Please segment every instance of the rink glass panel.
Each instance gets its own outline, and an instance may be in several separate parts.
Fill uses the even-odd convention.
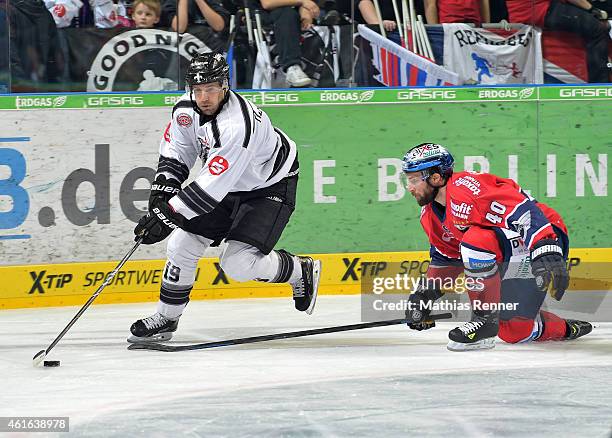
[[[16,34],[10,49],[13,56],[12,67],[9,71],[9,57],[3,58],[0,67],[0,91],[17,93],[54,92],[164,91],[184,90],[184,74],[190,58],[197,52],[209,50],[227,51],[230,47],[232,63],[232,84],[234,88],[247,89],[252,88],[257,49],[255,43],[249,43],[246,33],[246,23],[243,19],[233,45],[227,45],[230,37],[229,29],[219,34],[215,33],[206,25],[190,23],[186,33],[180,36],[168,28],[151,29],[119,28],[100,29],[91,25],[79,28],[69,27],[55,28],[52,21],[39,30],[34,26],[16,26]],[[355,62],[356,51],[353,47],[358,27],[345,24],[337,28],[338,47],[331,48],[339,54],[339,77],[334,81],[318,80],[319,87],[351,87],[361,84],[358,71],[367,67]],[[316,78],[315,55],[319,49],[304,47],[302,55],[313,62],[304,62],[304,68],[311,77]],[[336,0],[337,6],[353,23],[358,14],[352,1]],[[8,25],[0,27],[0,52],[8,54]],[[272,88],[286,88],[284,75],[278,68],[272,79]],[[0,24],[7,20],[7,2],[1,4]],[[493,5],[492,17],[498,22],[504,11]],[[441,32],[441,26],[431,25],[430,39],[441,40],[433,34]],[[422,2],[415,1],[416,13],[424,16]],[[392,41],[400,41],[396,30],[387,34]],[[440,63],[442,48],[434,47]],[[251,9],[254,26],[257,10]],[[260,14],[266,27],[265,14]],[[360,64],[372,62],[362,59]],[[326,34],[322,31],[319,37],[324,38]],[[327,26],[319,26],[327,32]],[[330,47],[327,40],[321,42]],[[326,13],[323,5],[322,16]],[[317,69],[325,64],[319,63]],[[367,83],[373,85],[379,82]]]
[[[9,23],[7,9],[7,3],[3,0],[0,4],[0,94],[10,92],[10,65],[9,58],[10,60],[9,51]]]

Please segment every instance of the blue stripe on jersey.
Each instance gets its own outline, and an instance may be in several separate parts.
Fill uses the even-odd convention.
[[[534,234],[544,227],[549,224],[549,222],[541,211],[533,201],[526,199],[523,203],[519,204],[513,212],[506,217],[506,225],[508,229],[515,231],[520,234],[525,242],[526,246],[530,247]]]
[[[463,263],[461,259],[456,259],[445,256],[438,251],[432,244],[430,248],[431,266],[457,266],[462,267]]]

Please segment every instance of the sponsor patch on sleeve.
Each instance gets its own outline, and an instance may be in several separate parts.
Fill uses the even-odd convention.
[[[475,270],[481,270],[489,268],[495,265],[496,262],[495,259],[478,259],[470,257],[468,259],[468,268]]]
[[[214,156],[210,161],[208,165],[209,170],[212,175],[217,176],[221,174],[226,171],[229,167],[229,163],[224,157],[220,156]]]

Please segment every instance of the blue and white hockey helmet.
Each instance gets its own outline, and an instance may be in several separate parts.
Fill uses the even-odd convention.
[[[432,143],[422,143],[412,148],[404,155],[402,167],[403,172],[416,172],[420,171],[423,175],[424,179],[435,173],[439,173],[443,177],[448,179],[453,174],[454,158],[446,148],[438,144]]]

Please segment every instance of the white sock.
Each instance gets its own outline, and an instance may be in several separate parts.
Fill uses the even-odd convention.
[[[165,303],[160,300],[157,305],[157,312],[166,318],[171,320],[175,320],[179,319],[183,312],[187,304],[187,303],[176,305]]]

